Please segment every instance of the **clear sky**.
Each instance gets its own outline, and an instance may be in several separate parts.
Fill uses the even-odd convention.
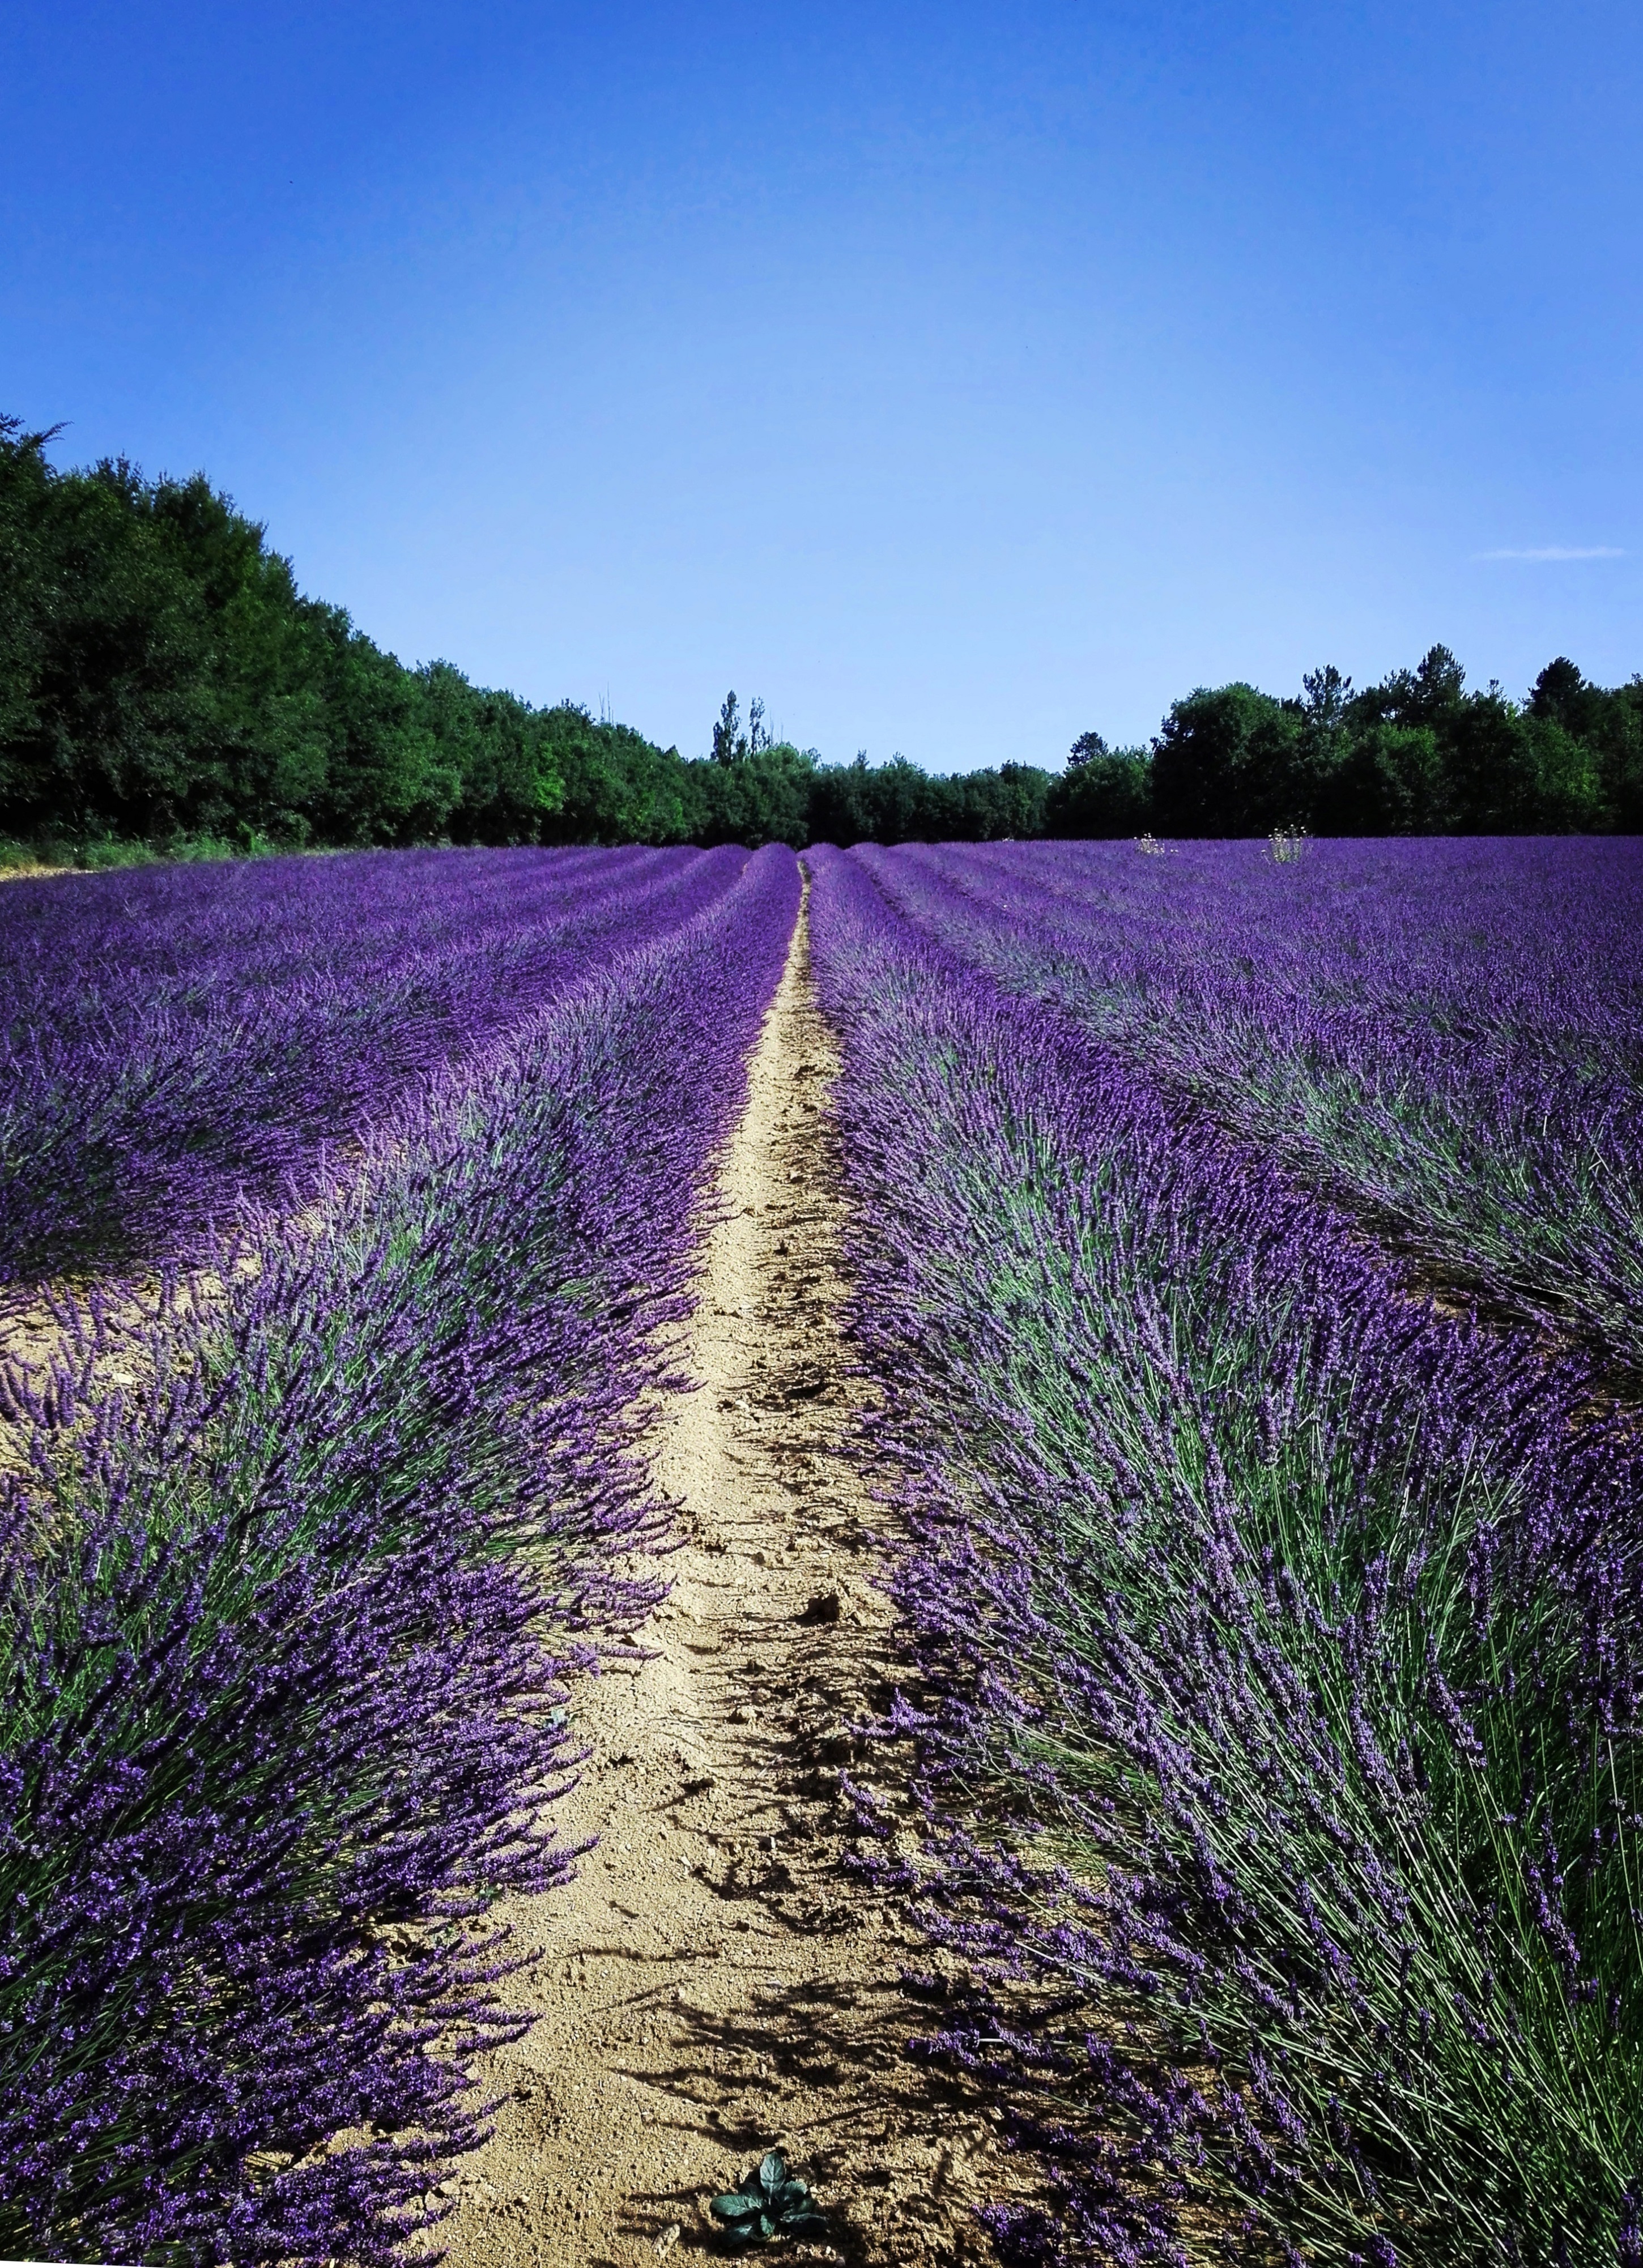
[[[1241,676],[1282,693],[1325,659],[1365,682],[1441,640],[1515,696],[1560,651],[1606,683],[1643,670],[1643,15],[1635,0],[1176,4],[554,5],[282,0],[280,6],[16,0],[0,19],[0,406],[37,425],[66,420],[58,462],[124,452],[151,471],[205,469],[268,528],[300,579],[408,661],[439,657],[539,702],[570,695],[696,755],[727,686],[829,760],[900,751],[936,770],[1014,758],[1056,765],[1079,731],[1140,740],[1178,693]]]

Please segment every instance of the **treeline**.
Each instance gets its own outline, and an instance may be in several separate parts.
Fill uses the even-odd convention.
[[[1360,693],[1331,667],[1309,677],[1293,701],[1234,684],[1176,702],[1149,747],[1110,749],[1095,732],[1083,734],[1060,773],[1018,762],[938,778],[904,760],[835,765],[768,735],[756,702],[744,724],[733,694],[714,728],[712,757],[692,761],[569,703],[537,709],[510,693],[475,687],[446,661],[408,668],[354,627],[345,609],[304,596],[263,532],[203,478],[148,480],[123,459],[62,473],[45,454],[51,436],[0,417],[0,835],[54,857],[114,843],[258,847],[417,843],[825,841],[1264,833],[1281,827],[1330,833],[1643,830],[1643,679],[1608,692],[1555,660],[1521,706],[1493,688],[1472,694],[1447,649]]]
[[[44,455],[51,434],[33,434],[0,419],[0,831],[30,839],[220,837],[235,845],[536,840],[547,823],[652,826],[670,775],[667,760],[641,739],[567,709],[537,711],[510,695],[477,688],[445,662],[409,670],[354,628],[344,609],[299,594],[289,564],[206,479],[148,481],[123,459],[60,474]]]
[[[1247,836],[1298,828],[1325,835],[1643,831],[1643,676],[1611,691],[1588,682],[1573,662],[1560,657],[1543,670],[1523,704],[1509,700],[1497,685],[1469,693],[1461,665],[1445,646],[1434,645],[1415,670],[1400,670],[1359,692],[1332,666],[1304,677],[1300,697],[1279,700],[1242,683],[1197,691],[1174,704],[1149,747],[1112,750],[1093,732],[1074,745],[1050,830],[1078,835]]]
[[[1471,693],[1455,656],[1436,644],[1414,670],[1400,670],[1359,692],[1332,666],[1307,676],[1298,698],[1276,698],[1244,683],[1195,691],[1172,706],[1149,746],[1114,749],[1094,730],[1079,737],[1061,773],[1019,763],[939,778],[899,758],[883,765],[822,766],[792,749],[748,747],[732,753],[714,809],[732,836],[761,826],[786,841],[987,840],[1003,837],[1249,836],[1290,829],[1342,836],[1643,832],[1643,676],[1611,690],[1588,682],[1573,662],[1560,657],[1544,668],[1522,704],[1493,686]],[[715,745],[724,761],[723,719]]]

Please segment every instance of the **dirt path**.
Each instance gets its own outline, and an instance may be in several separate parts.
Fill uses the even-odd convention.
[[[455,2177],[456,2208],[441,2229],[454,2268],[597,2268],[718,2250],[705,2201],[777,2146],[809,2177],[831,2224],[829,2242],[780,2245],[780,2257],[878,2264],[983,2261],[991,2253],[970,2208],[1006,2184],[986,2117],[961,2088],[907,2058],[903,2043],[922,2021],[896,1981],[910,1950],[882,1902],[843,1869],[847,1830],[836,1790],[851,1715],[885,1697],[888,1612],[873,1587],[874,1513],[843,1452],[852,1395],[839,1325],[841,1208],[826,1100],[835,1057],[811,998],[804,919],[752,1064],[748,1107],[721,1170],[725,1216],[711,1237],[687,1364],[702,1386],[665,1406],[658,1477],[683,1500],[688,1544],[670,1564],[674,1589],[649,1634],[659,1658],[584,1688],[578,1719],[595,1756],[562,1815],[564,1832],[601,1837],[571,1887],[511,1909],[521,1940],[548,1957],[520,1991],[541,2021],[483,2074],[505,2102],[492,2142]]]

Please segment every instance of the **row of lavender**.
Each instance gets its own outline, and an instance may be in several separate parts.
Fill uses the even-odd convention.
[[[52,1377],[9,1378],[10,1414],[21,1450],[0,1491],[0,2250],[57,2257],[385,2261],[428,2214],[428,2191],[483,2122],[464,2073],[474,2050],[508,2034],[497,1987],[511,1956],[490,1914],[499,1894],[559,1881],[572,1858],[553,1837],[551,1800],[575,1764],[563,1681],[629,1634],[656,1590],[617,1557],[664,1536],[634,1444],[634,1396],[657,1372],[659,1327],[678,1314],[706,1163],[739,1103],[747,1053],[781,967],[799,897],[791,853],[691,853],[676,881],[693,911],[664,936],[617,954],[608,928],[558,998],[377,1119],[355,1161],[291,1230],[265,1221],[194,1278],[167,1273],[144,1314],[93,1298],[71,1316]],[[642,939],[653,872],[613,857],[606,902]]]
[[[379,852],[152,869],[98,878],[61,877],[11,885],[0,903],[0,1292],[75,1269],[105,1272],[173,1254],[239,1193],[290,1203],[322,1183],[328,1153],[350,1150],[402,1094],[517,1023],[599,954],[677,928],[717,887],[716,870],[687,850]]]
[[[1643,1364],[1643,857],[1635,840],[1316,843],[1282,860],[1252,843],[1183,843],[1145,858],[1131,844],[968,845],[877,855],[873,871],[903,911],[1013,990],[1059,1007],[1086,1030],[1264,1145],[1451,1281],[1522,1317],[1575,1328],[1635,1368]]]
[[[859,1220],[858,1321],[889,1385],[880,1445],[902,1476],[914,1530],[895,1582],[917,1643],[918,1679],[888,1728],[917,1744],[917,1856],[886,1829],[884,1866],[977,1979],[927,2044],[985,2074],[1058,2191],[1054,2213],[993,2215],[1006,2258],[1156,2260],[1228,2252],[1332,2263],[1636,2262],[1643,2157],[1642,1446],[1594,1389],[1589,1358],[1433,1310],[1362,1226],[1146,1064],[1129,1009],[1099,1038],[1094,1004],[1040,987],[1108,853],[811,853],[815,969],[844,1044],[841,1117]],[[1165,867],[1177,929],[1225,930],[1219,852]],[[1631,1034],[1588,1018],[1591,1078],[1618,1077]]]

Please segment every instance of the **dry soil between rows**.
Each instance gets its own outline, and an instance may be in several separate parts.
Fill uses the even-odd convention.
[[[843,1329],[842,1200],[828,1102],[836,1056],[812,997],[804,917],[753,1060],[746,1112],[725,1156],[684,1365],[698,1385],[665,1403],[656,1439],[656,1476],[682,1502],[685,1545],[667,1565],[674,1588],[646,1635],[655,1658],[582,1687],[576,1716],[593,1757],[559,1816],[566,1836],[600,1837],[570,1887],[510,1906],[519,1942],[542,1957],[514,1987],[534,2026],[480,2073],[503,2102],[492,2140],[454,2176],[454,2209],[439,2231],[455,2268],[596,2268],[718,2250],[706,2202],[773,2146],[808,2176],[830,2222],[828,2244],[782,2244],[782,2257],[866,2264],[985,2261],[991,2251],[972,2208],[1008,2187],[1014,2166],[995,2146],[984,2105],[906,2051],[923,2019],[899,1984],[914,1949],[888,1902],[846,1870],[850,1824],[836,1787],[851,1721],[883,1697],[895,1673],[890,1611],[874,1587],[884,1508],[870,1502],[846,1450],[859,1394]]]

